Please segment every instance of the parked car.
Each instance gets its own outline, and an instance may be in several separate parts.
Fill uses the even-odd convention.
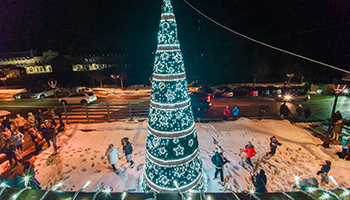
[[[207,117],[209,109],[211,105],[209,102],[200,98],[198,98],[198,96],[191,94],[190,93],[191,104],[193,113],[195,118],[200,117]]]
[[[26,90],[22,92],[14,95],[13,96],[14,99],[29,99],[30,97],[33,93],[34,92],[30,90]]]
[[[241,87],[233,89],[233,92],[234,96],[258,96],[258,90],[252,87]]]
[[[194,92],[190,93],[191,100],[192,99],[202,100],[205,101],[209,103],[211,102],[211,96],[212,98],[211,94],[209,94],[201,92]]]
[[[91,103],[97,100],[97,97],[91,92],[89,93],[74,93],[69,95],[69,96],[59,99],[59,102],[62,104],[82,104],[82,105]]]
[[[226,86],[223,86],[216,88],[213,95],[215,97],[233,97],[234,95],[232,89]]]
[[[30,95],[30,98],[35,99],[43,99],[49,97],[54,97],[56,92],[56,94],[57,94],[61,92],[59,88],[47,88],[43,90],[42,91],[36,92]]]

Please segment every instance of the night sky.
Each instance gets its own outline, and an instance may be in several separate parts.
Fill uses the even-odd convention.
[[[61,54],[80,55],[88,54],[129,53],[131,60],[131,67],[135,69],[134,82],[144,83],[152,73],[152,63],[154,58],[152,54],[156,49],[161,0],[129,0],[125,1],[109,0],[79,0],[75,1],[63,0],[2,0],[0,4],[0,53],[34,50],[38,52],[49,50],[57,51]],[[208,16],[229,28],[253,38],[269,44],[350,71],[350,33],[350,0],[313,0],[309,1],[297,0],[189,0],[187,1]],[[329,82],[341,78],[342,73],[324,66],[276,51],[252,42],[234,34],[216,25],[197,13],[182,0],[172,0],[175,15],[177,20],[180,43],[184,58],[188,81],[198,80],[205,84],[252,82],[252,72],[259,66],[268,67],[268,72],[257,78],[257,82],[282,82],[288,79],[285,73],[294,73],[294,82],[300,81],[301,76],[314,83],[319,82]]]

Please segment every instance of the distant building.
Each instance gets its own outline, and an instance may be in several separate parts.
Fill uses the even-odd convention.
[[[51,60],[59,56],[59,53],[56,51],[51,51],[51,50],[44,52],[42,56],[37,56],[33,54],[36,53],[32,51],[18,52],[8,53],[4,54],[0,54],[0,76],[6,76],[7,78],[18,77],[24,74],[30,75],[31,74],[35,74],[52,73],[53,71]],[[74,56],[68,55],[62,56],[67,60],[72,63],[72,71],[89,71],[100,70],[108,68],[119,67],[124,68],[130,66],[128,59],[128,54],[104,54],[100,55],[94,55]],[[21,72],[23,68],[25,69],[25,73]]]

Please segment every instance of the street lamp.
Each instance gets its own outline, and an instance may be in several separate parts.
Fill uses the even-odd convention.
[[[57,100],[57,109],[59,109],[59,102],[57,94],[55,88],[56,90],[57,82],[57,81],[51,78],[51,80],[50,78],[48,82],[47,80],[48,85],[53,89],[54,89],[54,95]]]
[[[114,78],[115,84],[117,87],[117,82],[116,82],[120,75],[110,75],[110,76],[113,80]]]
[[[326,133],[326,136],[323,144],[321,145],[325,148],[329,148],[330,142],[330,136],[332,131],[333,123],[332,119],[334,115],[335,111],[338,98],[341,93],[345,90],[346,86],[346,84],[342,89],[338,89],[337,88],[336,93],[333,106],[330,121],[329,119],[329,124],[328,129]]]
[[[287,74],[287,77],[289,77],[288,81],[287,86],[289,86],[291,78],[296,74]]]

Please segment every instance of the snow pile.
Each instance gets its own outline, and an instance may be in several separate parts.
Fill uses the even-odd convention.
[[[267,179],[267,188],[270,192],[279,190],[288,191],[294,186],[294,176],[299,176],[300,180],[314,177],[321,181],[315,174],[320,168],[319,164],[327,160],[333,161],[330,173],[338,183],[340,187],[350,188],[350,181],[348,177],[350,169],[349,161],[340,160],[335,153],[342,150],[340,146],[333,146],[329,149],[325,149],[321,146],[317,145],[322,143],[319,139],[315,138],[307,131],[290,124],[287,120],[281,121],[268,120],[254,121],[244,118],[235,121],[222,123],[196,123],[197,130],[204,170],[208,179],[207,192],[220,192],[229,188],[237,192],[253,188],[250,178],[250,172],[243,160],[244,155],[240,155],[240,148],[244,148],[247,142],[251,141],[256,148],[257,154],[252,160],[255,164],[269,149],[269,138],[275,135],[283,145],[278,147],[275,156],[259,164],[266,171]],[[58,183],[63,182],[61,190],[70,191],[80,190],[87,181],[92,182],[84,191],[95,192],[99,186],[112,187],[114,192],[122,192],[128,189],[134,189],[140,193],[139,182],[145,160],[145,145],[147,133],[147,119],[140,122],[133,121],[93,124],[74,124],[69,126],[66,132],[58,136],[58,143],[60,147],[58,154],[53,154],[53,147],[48,148],[38,155],[34,163],[37,179],[42,183],[42,187],[47,189]],[[129,137],[134,149],[132,158],[135,162],[135,168],[130,168],[123,156],[115,166],[124,172],[117,176],[112,170],[104,156],[107,146],[112,142],[120,152],[122,148],[120,141],[124,137]],[[230,162],[224,170],[226,184],[222,187],[218,179],[213,180],[215,169],[210,160],[216,148],[214,138],[224,149],[224,154]],[[332,189],[337,187],[331,182],[323,188]]]

